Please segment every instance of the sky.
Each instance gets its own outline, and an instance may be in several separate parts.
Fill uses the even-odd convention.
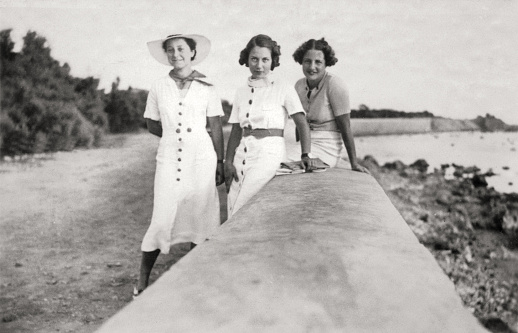
[[[130,87],[148,90],[154,80],[167,74],[170,68],[155,61],[148,52],[146,42],[163,38],[173,33],[189,33],[202,34],[211,40],[212,46],[209,57],[195,68],[210,78],[221,98],[232,101],[236,89],[245,83],[250,74],[248,68],[238,64],[239,54],[253,36],[266,33],[281,45],[281,65],[272,73],[293,85],[303,75],[301,68],[291,57],[298,45],[311,38],[325,38],[333,48],[339,61],[327,70],[343,79],[348,87],[352,109],[364,104],[373,109],[386,108],[410,112],[427,110],[438,116],[459,119],[472,119],[479,115],[491,114],[510,124],[518,124],[518,0],[490,0],[468,1],[429,0],[425,1],[371,0],[354,1],[346,0],[265,0],[259,1],[237,0],[177,0],[171,1],[123,0],[44,0],[0,0],[0,29],[13,29],[10,36],[16,44],[15,51],[20,49],[27,31],[31,30],[46,38],[52,56],[62,64],[68,63],[74,76],[100,78],[100,87],[109,91],[117,77],[121,79],[120,89]]]

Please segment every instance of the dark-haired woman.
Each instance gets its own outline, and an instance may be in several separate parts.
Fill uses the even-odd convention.
[[[142,259],[138,284],[133,292],[135,296],[147,287],[151,270],[160,252],[168,253],[172,244],[190,242],[192,247],[204,241],[213,234],[220,225],[219,200],[216,186],[224,182],[223,159],[224,154],[222,128],[220,118],[223,113],[221,102],[214,89],[204,75],[191,69],[208,55],[210,48],[210,41],[201,35],[172,35],[165,38],[148,43],[148,48],[153,57],[162,64],[174,67],[168,75],[157,80],[150,89],[144,115],[150,132],[161,137],[156,158],[156,169],[154,189],[154,203],[151,223],[142,242]],[[211,129],[212,137],[206,131],[207,120]]]
[[[352,170],[369,173],[368,169],[360,165],[357,160],[353,136],[350,125],[350,108],[348,91],[344,83],[337,77],[326,70],[338,61],[331,47],[323,38],[319,40],[311,39],[302,44],[293,55],[295,61],[302,65],[302,69],[305,76],[296,83],[295,88],[304,108],[311,131],[311,152],[332,167],[336,167],[341,160],[344,144],[347,151]]]
[[[229,122],[233,124],[227,147],[225,166],[226,185],[229,192],[227,197],[229,218],[234,214],[269,181],[275,176],[277,170],[286,157],[286,151],[283,133],[288,116],[293,119],[301,135],[301,159],[307,168],[311,169],[313,164],[308,155],[310,151],[310,139],[309,128],[305,119],[305,114],[299,99],[293,87],[274,77],[270,72],[279,65],[280,46],[267,35],[257,35],[250,40],[245,48],[241,51],[239,63],[248,67],[252,75],[248,79],[246,84],[237,90]]]

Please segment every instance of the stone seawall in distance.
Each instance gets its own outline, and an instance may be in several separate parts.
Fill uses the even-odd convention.
[[[354,136],[361,136],[394,135],[409,134],[421,134],[435,132],[448,132],[471,131],[479,131],[480,127],[470,120],[465,120],[433,117],[435,118],[351,118],[351,126]]]
[[[428,133],[432,131],[432,118],[357,118],[351,118],[351,126],[354,136],[365,136],[388,135],[411,134]]]

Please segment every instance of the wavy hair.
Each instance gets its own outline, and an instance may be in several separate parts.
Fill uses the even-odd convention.
[[[260,34],[261,35],[254,36],[248,43],[245,48],[241,51],[239,59],[239,64],[249,67],[248,63],[249,55],[251,51],[255,46],[268,48],[270,50],[272,59],[271,70],[272,70],[280,65],[279,59],[281,54],[280,49],[280,45],[278,45],[276,41],[272,40],[269,36]]]
[[[304,56],[308,50],[318,50],[323,52],[325,60],[325,65],[328,67],[335,65],[338,60],[335,56],[335,52],[325,39],[321,38],[320,40],[311,39],[305,42],[297,48],[293,55],[294,60],[298,63],[302,65]]]

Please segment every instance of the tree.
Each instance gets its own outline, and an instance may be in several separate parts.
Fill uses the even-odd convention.
[[[14,45],[10,37],[11,29],[0,31],[2,69],[1,74],[1,106],[0,129],[1,155],[11,155],[73,149],[77,147],[88,147],[98,143],[107,125],[106,116],[103,109],[102,92],[97,90],[98,81],[92,78],[78,79],[70,76],[70,67],[66,63],[62,66],[52,58],[50,49],[47,45],[46,39],[35,32],[29,31],[24,38],[24,44],[20,53],[13,53]]]

